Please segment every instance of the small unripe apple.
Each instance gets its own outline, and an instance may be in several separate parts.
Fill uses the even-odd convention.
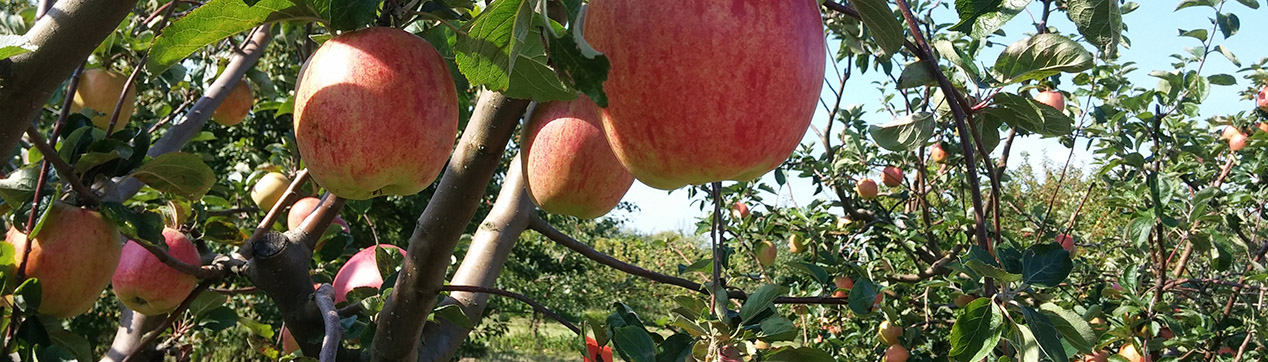
[[[19,263],[26,252],[27,242],[32,241],[26,267],[26,277],[38,278],[42,286],[41,302],[37,311],[41,314],[63,319],[76,316],[88,311],[110,282],[111,276],[119,263],[122,246],[121,237],[113,224],[105,220],[100,213],[54,201],[41,228],[30,241],[22,231],[12,228],[8,232],[6,240],[13,245],[16,254],[13,259]]]
[[[849,293],[848,290],[852,289],[854,282],[848,277],[844,276],[840,276],[833,280],[836,290],[833,292],[832,297],[837,298],[847,298]]]
[[[248,116],[253,104],[253,94],[250,86],[245,78],[241,78],[236,85],[225,97],[220,106],[216,108],[211,117],[212,120],[219,124],[226,126],[231,126],[239,124]]]
[[[357,288],[380,288],[383,282],[377,265],[376,250],[375,245],[364,249],[353,255],[340,269],[332,282],[335,295],[335,302],[340,303],[346,300],[346,294]],[[379,247],[395,249],[404,255],[405,251],[397,246],[386,244],[380,244]]]
[[[1157,336],[1162,339],[1167,340],[1171,339],[1175,337],[1174,333],[1167,327],[1162,327],[1159,331],[1159,332]]]
[[[930,159],[937,163],[944,163],[947,159],[949,155],[941,146],[941,144],[934,144],[931,149],[930,155]]]
[[[893,324],[887,320],[882,322],[878,328],[878,337],[884,345],[895,345],[899,343],[899,339],[903,334],[903,328]]]
[[[1064,95],[1057,91],[1044,91],[1037,93],[1034,97],[1034,99],[1039,102],[1052,107],[1058,110],[1064,111],[1066,106]]]
[[[1257,108],[1264,111],[1268,112],[1268,86],[1264,86],[1256,95],[1255,100]]]
[[[748,206],[742,202],[737,201],[732,205],[731,210],[732,217],[736,219],[744,219],[750,215],[750,211]]]
[[[966,294],[960,294],[954,299],[954,303],[957,307],[961,308],[965,307],[972,302],[978,298],[972,295]]]
[[[165,314],[175,310],[197,285],[198,279],[168,266],[135,241],[129,240],[123,248],[118,267],[114,272],[112,280],[113,292],[124,305],[137,312],[149,316]],[[170,228],[164,228],[162,233],[168,254],[184,263],[196,266],[202,263],[196,247],[181,231]]]
[[[757,259],[760,265],[764,267],[768,267],[772,265],[777,255],[777,249],[773,243],[769,241],[763,241],[758,243],[756,249]]]
[[[1078,249],[1073,236],[1064,233],[1057,235],[1056,240],[1065,250],[1067,250],[1071,258],[1076,257]]]
[[[291,181],[283,174],[276,172],[270,172],[259,179],[254,186],[251,193],[252,200],[258,205],[261,210],[266,212],[272,209],[273,207],[283,196]]]
[[[87,107],[101,114],[91,117],[93,125],[103,130],[108,129],[112,114],[127,81],[127,76],[113,71],[97,68],[83,70],[81,74],[80,81],[72,101],[70,111],[78,113]],[[115,126],[114,131],[121,130],[127,125],[134,110],[137,95],[135,87],[131,87],[126,94]]]
[[[910,355],[906,348],[898,344],[894,344],[886,349],[884,362],[903,362],[907,361]]]
[[[788,238],[790,252],[797,254],[807,251],[808,247],[803,237],[798,234],[793,234]]]
[[[1135,345],[1129,342],[1121,346],[1118,354],[1122,357],[1126,359],[1131,362],[1150,362],[1150,359],[1148,355],[1142,355]]]
[[[598,346],[598,341],[591,337],[586,337],[587,354],[584,358],[584,362],[614,362],[612,348],[610,345],[601,347]]]
[[[866,200],[870,200],[876,198],[879,192],[877,184],[873,180],[869,179],[863,179],[857,183],[856,187],[856,191],[861,198]]]
[[[904,179],[902,170],[896,167],[892,166],[888,166],[883,169],[882,176],[882,183],[890,187],[894,187],[902,185],[903,179]]]
[[[1232,136],[1228,139],[1229,149],[1235,152],[1242,150],[1245,147],[1247,139],[1246,135],[1242,133],[1237,133]]]
[[[293,120],[296,146],[313,179],[332,193],[350,200],[362,200],[385,195],[414,195],[430,185],[441,172],[454,146],[459,119],[458,100],[453,79],[446,61],[430,43],[406,31],[385,27],[372,27],[339,34],[324,42],[313,54],[299,76],[302,80],[296,88]]]
[[[523,165],[530,197],[538,207],[547,212],[590,219],[605,215],[617,206],[633,183],[634,177],[620,163],[608,143],[601,122],[600,108],[586,96],[582,95],[573,100],[549,102],[538,105],[529,120],[523,142],[523,155],[520,159]]]
[[[1231,138],[1235,135],[1241,134],[1241,130],[1232,125],[1228,125],[1222,130],[1221,138],[1226,140]]]

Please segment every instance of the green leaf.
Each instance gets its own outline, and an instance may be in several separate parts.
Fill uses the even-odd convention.
[[[1045,315],[1046,314],[1050,322],[1072,347],[1081,352],[1086,353],[1091,353],[1099,340],[1097,335],[1088,323],[1079,314],[1072,312],[1052,303],[1045,303],[1039,307]]]
[[[1134,219],[1129,223],[1127,231],[1128,235],[1128,239],[1133,241],[1135,247],[1139,247],[1147,243],[1151,234],[1155,219],[1151,217],[1142,216]]]
[[[370,24],[374,21],[380,1],[381,0],[310,0],[314,8],[325,10],[317,13],[323,18],[328,20],[331,28],[335,30],[349,30],[358,28],[362,26]]]
[[[674,334],[666,339],[657,346],[656,362],[668,362],[691,361],[692,349],[697,340],[686,334]]]
[[[1023,278],[1021,275],[1007,272],[1002,269],[982,262],[978,260],[970,260],[965,263],[965,265],[982,276],[1005,282],[1014,282],[1019,281]]]
[[[217,42],[230,36],[268,22],[302,19],[313,19],[317,17],[289,0],[261,0],[250,6],[240,0],[211,0],[183,17],[171,23],[153,43],[146,66],[152,74],[160,74],[168,68],[204,46]]]
[[[56,319],[49,318],[40,320],[45,323],[45,328],[49,335],[50,340],[54,346],[63,348],[75,358],[71,360],[84,361],[93,361],[93,346],[86,338],[76,333],[64,329]]]
[[[1093,65],[1093,58],[1091,54],[1076,42],[1065,36],[1057,34],[1041,34],[1022,39],[1008,46],[997,59],[994,66],[994,71],[997,77],[1004,83],[1017,83],[1029,80],[1039,80],[1062,72],[1077,73],[1090,69]]]
[[[1066,279],[1073,267],[1069,254],[1060,244],[1054,243],[1035,244],[1025,250],[1022,256],[1022,270],[1023,282],[1030,284],[1038,284],[1050,286],[1056,286]]]
[[[162,233],[164,225],[162,216],[157,213],[149,211],[136,212],[117,202],[108,201],[101,204],[100,210],[103,217],[114,224],[122,235],[134,241],[148,243],[166,249],[167,244]]]
[[[510,86],[503,92],[509,97],[523,99],[528,99],[539,102],[576,99],[576,92],[563,82],[553,70],[546,65],[547,60],[545,56],[528,57],[521,54],[517,63],[510,76]]]
[[[1258,9],[1259,5],[1258,0],[1238,0],[1238,2],[1252,9]]]
[[[782,286],[771,284],[765,284],[756,291],[752,293],[741,307],[739,313],[742,320],[742,324],[746,324],[753,318],[757,316],[762,312],[772,307],[776,298],[787,294],[788,288]]]
[[[1182,0],[1177,6],[1174,11],[1177,11],[1186,8],[1196,6],[1201,6],[1210,7],[1214,8],[1216,4],[1216,0]]]
[[[1236,66],[1240,67],[1241,64],[1237,57],[1232,53],[1230,49],[1223,45],[1217,45],[1215,49],[1223,55],[1231,62]]]
[[[762,334],[761,335],[762,339],[770,341],[788,340],[792,340],[797,336],[796,332],[798,331],[792,321],[781,316],[772,316],[762,320],[760,324]]]
[[[1203,29],[1196,29],[1185,31],[1181,30],[1179,34],[1181,36],[1194,38],[1202,42],[1206,41],[1209,35],[1207,30]]]
[[[856,0],[851,2],[858,11],[862,21],[869,31],[871,36],[885,56],[891,56],[899,51],[903,45],[905,38],[903,27],[893,13],[887,0]]]
[[[802,347],[798,348],[790,347],[782,347],[768,354],[764,355],[763,361],[776,362],[831,362],[836,361],[833,357],[826,352],[817,348],[811,347]]]
[[[641,326],[623,326],[619,327],[613,326],[612,330],[613,334],[612,341],[614,350],[619,353],[622,358],[628,361],[635,362],[655,362],[656,344],[645,329]]]
[[[461,71],[473,85],[483,85],[494,91],[506,91],[511,85],[512,71],[526,42],[533,24],[533,13],[530,0],[504,0],[495,2],[481,13],[463,29],[467,36],[459,36],[455,45],[456,61]]]
[[[1231,75],[1225,74],[1216,74],[1207,77],[1209,83],[1211,84],[1223,86],[1231,86],[1237,84],[1236,78]]]
[[[1240,27],[1240,21],[1236,14],[1230,13],[1217,13],[1217,24],[1219,29],[1225,38],[1228,38],[1236,34]]]
[[[814,264],[801,262],[792,262],[786,265],[796,270],[799,270],[813,277],[816,282],[820,284],[826,284],[830,282],[831,276],[824,268]]]
[[[161,155],[140,166],[132,175],[139,180],[159,191],[172,193],[190,200],[199,200],[215,185],[216,176],[199,155],[180,152],[173,152]]]
[[[29,42],[24,36],[18,35],[0,35],[0,60],[3,60],[13,56],[35,51],[37,47]]]
[[[30,202],[34,195],[39,175],[39,165],[33,165],[18,169],[9,174],[7,178],[0,180],[0,196],[6,205],[20,205],[25,202]]]
[[[549,48],[550,56],[556,69],[571,80],[574,87],[585,94],[600,107],[607,107],[607,98],[602,85],[607,80],[607,76],[610,69],[610,64],[607,58],[601,54],[591,55],[586,54],[581,48],[573,34],[567,32],[561,37],[556,39]]]
[[[1027,6],[1033,1],[1029,0],[1003,0],[998,9],[994,11],[987,12],[982,14],[974,21],[970,36],[974,38],[981,39],[995,32],[1001,28],[1014,17],[1024,11]]]
[[[447,304],[439,307],[433,312],[436,318],[444,320],[466,329],[474,329],[476,325],[466,314],[464,310],[457,304]]]
[[[1025,325],[1015,324],[1011,324],[1013,332],[1013,339],[1017,345],[1018,353],[1018,357],[1021,362],[1041,362],[1040,357],[1041,353],[1039,345],[1033,333],[1029,327]]]
[[[29,277],[24,281],[14,290],[13,301],[18,310],[22,311],[28,314],[35,314],[39,307],[42,296],[42,286],[38,278],[33,277]]]
[[[1062,344],[1061,338],[1056,328],[1046,315],[1035,310],[1027,306],[1020,307],[1026,319],[1026,325],[1032,332],[1043,355],[1047,356],[1051,361],[1068,361],[1069,359]]]
[[[955,7],[960,19],[951,29],[957,31],[968,33],[972,30],[971,27],[978,18],[984,14],[994,12],[998,10],[1002,2],[1001,0],[955,0]]]
[[[974,84],[982,85],[982,72],[977,66],[972,58],[953,43],[947,40],[940,39],[933,42],[933,46],[940,56],[955,64]]]
[[[869,133],[878,145],[892,151],[901,152],[913,150],[927,143],[934,134],[935,121],[931,113],[921,112],[896,119],[892,122],[878,126],[869,126]]]
[[[993,99],[993,104],[981,113],[983,118],[996,122],[1002,122],[1021,129],[1048,137],[1064,136],[1071,133],[1074,121],[1062,111],[1028,98],[1009,93],[999,93]]]
[[[921,61],[905,64],[903,71],[898,78],[897,84],[897,88],[904,89],[924,86],[936,83],[925,62]]]
[[[858,314],[865,314],[870,313],[875,303],[876,297],[878,290],[877,286],[868,278],[860,278],[860,280],[856,281],[850,291],[848,298],[848,305],[851,310]]]
[[[1076,26],[1078,30],[1086,39],[1111,58],[1116,56],[1118,47],[1122,39],[1122,15],[1119,5],[1119,0],[1068,0],[1067,5],[1067,14],[1069,18]]]
[[[995,304],[991,303],[991,298],[980,298],[967,305],[962,313],[956,320],[952,327],[950,338],[951,347],[950,356],[960,362],[978,361],[986,357],[999,341],[1002,332],[1003,322],[1002,313]]]

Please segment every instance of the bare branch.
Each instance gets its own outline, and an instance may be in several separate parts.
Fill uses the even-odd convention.
[[[342,329],[340,325],[340,319],[339,315],[336,311],[333,299],[334,292],[333,287],[329,284],[323,284],[314,292],[314,300],[321,312],[325,329],[325,333],[320,354],[320,362],[335,362],[338,349],[342,339]]]
[[[307,169],[303,169],[298,172],[295,178],[286,190],[282,197],[273,206],[257,226],[256,230],[252,234],[239,250],[239,253],[249,260],[252,257],[254,249],[251,245],[254,242],[261,239],[272,229],[272,225],[281,214],[283,209],[290,206],[297,200],[300,195],[298,190],[310,177]]]
[[[542,305],[538,302],[521,294],[511,292],[494,288],[475,286],[453,285],[444,285],[441,290],[450,291],[459,291],[477,293],[494,294],[513,298],[530,305],[533,309],[546,316],[559,322],[572,331],[577,334],[582,334],[581,330],[575,325]]]

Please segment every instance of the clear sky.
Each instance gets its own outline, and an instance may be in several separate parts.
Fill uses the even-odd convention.
[[[1131,80],[1139,87],[1152,87],[1158,80],[1147,75],[1150,70],[1160,69],[1171,70],[1174,59],[1169,55],[1186,52],[1186,48],[1202,46],[1196,39],[1178,37],[1178,29],[1212,29],[1211,20],[1215,14],[1210,8],[1194,7],[1172,12],[1179,1],[1139,0],[1140,8],[1124,17],[1124,23],[1128,28],[1123,35],[1131,41],[1131,47],[1120,50],[1121,61],[1136,61],[1138,70],[1131,74]],[[694,231],[695,220],[703,215],[696,206],[691,205],[684,190],[669,192],[650,188],[636,181],[624,200],[636,204],[641,211],[614,215],[629,219],[629,225],[634,231],[648,233],[670,230]],[[1216,31],[1211,33],[1217,45],[1222,44],[1232,49],[1244,66],[1268,56],[1268,47],[1264,46],[1263,37],[1268,34],[1268,22],[1254,20],[1266,18],[1263,0],[1259,10],[1252,10],[1234,1],[1227,1],[1223,10],[1237,14],[1241,21],[1240,31],[1227,41]],[[1238,93],[1249,86],[1231,62],[1216,52],[1209,57],[1202,75],[1225,73],[1238,77],[1238,84],[1231,86],[1212,86],[1210,98],[1202,106],[1202,117],[1238,112],[1253,107],[1250,101],[1242,100]],[[886,79],[878,72],[870,71],[866,74],[855,73],[846,86],[846,96],[841,105],[861,104],[868,113],[863,117],[872,125],[891,121],[889,114],[877,112],[881,104],[879,92],[871,82]],[[1008,37],[993,39],[1004,44],[987,49],[978,58],[979,65],[992,64],[997,55],[1007,44],[1034,33],[1034,19],[1039,19],[1042,3],[1034,0],[1028,9],[1030,13],[1021,13],[1004,27]],[[1042,139],[1032,136],[1014,142],[1013,159],[1019,160],[1022,153],[1031,154],[1030,163],[1037,165],[1046,157],[1059,165],[1064,162],[1069,150],[1052,139]],[[790,179],[788,188],[781,190],[780,206],[790,206],[790,200],[801,206],[813,199],[813,187],[807,179]],[[1048,21],[1061,32],[1077,36],[1077,30],[1062,12],[1054,12]],[[1085,168],[1092,164],[1090,154],[1081,150],[1087,145],[1085,140],[1077,146],[1072,165]],[[943,9],[934,12],[935,20],[944,23],[956,22],[957,17],[953,10]],[[822,130],[828,121],[828,113],[820,105],[811,123]],[[830,63],[824,76],[836,85],[838,78]],[[830,105],[836,97],[825,86],[821,95]],[[830,40],[831,53],[835,54],[839,43]],[[813,133],[809,132],[803,143],[814,143]],[[877,178],[880,170],[872,170],[870,177]],[[768,174],[764,177],[773,184],[773,176]],[[766,195],[767,202],[774,202],[775,198]],[[1063,84],[1072,87],[1071,82],[1063,80]]]

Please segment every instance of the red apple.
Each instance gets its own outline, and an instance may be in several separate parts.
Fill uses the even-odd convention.
[[[883,169],[882,176],[882,183],[887,186],[892,187],[901,186],[904,179],[903,172],[902,170],[896,167],[892,166],[888,166]]]
[[[948,157],[948,153],[942,148],[940,144],[936,144],[932,146],[930,154],[930,158],[936,163],[941,163],[945,162]]]
[[[259,179],[253,187],[250,195],[253,201],[258,205],[261,210],[266,212],[272,209],[275,204],[284,196],[286,190],[291,182],[285,175],[277,172],[270,172]]]
[[[597,341],[591,337],[586,337],[587,355],[584,359],[585,362],[614,362],[612,347],[608,346],[599,347]]]
[[[1091,354],[1087,354],[1078,360],[1080,362],[1107,362],[1109,357],[1112,352],[1105,350],[1100,350],[1102,351],[1097,351]]]
[[[1268,122],[1261,122],[1257,124],[1257,128],[1261,131],[1264,132],[1268,132]]]
[[[837,288],[832,295],[832,297],[837,298],[847,298],[849,293],[848,290],[852,289],[854,283],[849,277],[841,276],[833,280],[835,287]]]
[[[1066,107],[1065,99],[1063,94],[1057,91],[1043,91],[1038,93],[1034,97],[1034,99],[1039,102],[1052,107],[1058,110],[1064,111]]]
[[[1077,245],[1075,245],[1075,241],[1074,237],[1068,234],[1063,233],[1056,236],[1056,241],[1067,251],[1071,257],[1075,257],[1077,252]]]
[[[251,87],[245,78],[241,78],[237,84],[225,97],[220,105],[213,113],[211,119],[217,123],[226,126],[232,126],[241,123],[248,115],[253,105],[253,97]]]
[[[1132,343],[1128,342],[1121,346],[1118,354],[1122,357],[1126,359],[1131,362],[1150,362],[1150,359],[1148,355],[1142,355],[1136,347]]]
[[[110,282],[111,276],[119,263],[122,246],[122,240],[114,225],[108,222],[97,212],[56,202],[48,212],[47,218],[34,237],[26,267],[26,277],[38,278],[42,287],[41,302],[38,309],[38,313],[58,318],[70,318],[88,311]],[[6,238],[16,251],[15,260],[17,264],[21,263],[28,239],[22,231],[10,228]]]
[[[353,200],[361,200],[384,195],[414,195],[433,182],[445,164],[453,147],[458,125],[458,105],[454,82],[444,59],[429,43],[403,30],[383,27],[374,27],[340,34],[326,41],[310,58],[295,93],[294,120],[295,136],[299,152],[316,182],[336,195]]]
[[[737,201],[733,204],[731,209],[732,213],[732,217],[738,219],[742,219],[746,218],[750,215],[750,211],[748,206],[742,202]]]
[[[1222,130],[1221,138],[1226,140],[1231,138],[1235,135],[1242,133],[1238,128],[1232,125],[1224,126],[1223,132]]]
[[[1237,133],[1229,138],[1228,143],[1231,150],[1235,152],[1239,151],[1245,147],[1247,140],[1247,136],[1241,133]]]
[[[768,267],[772,265],[777,255],[777,249],[773,243],[769,241],[763,241],[757,244],[756,249],[757,259],[760,265],[764,267]]]
[[[288,229],[295,229],[313,212],[320,202],[320,199],[315,197],[306,197],[296,201],[292,206],[287,217],[287,225]],[[345,232],[351,232],[348,224],[340,217],[336,216],[331,223],[336,224],[341,226]]]
[[[172,268],[165,264],[143,247],[130,239],[123,248],[118,267],[114,272],[112,283],[114,293],[125,306],[144,315],[159,315],[168,313],[175,309],[197,285],[197,278]],[[165,227],[162,232],[168,248],[168,254],[178,260],[191,265],[201,265],[201,259],[195,245],[180,231]]]
[[[617,156],[636,178],[653,188],[668,189],[723,180],[752,180],[781,165],[799,144],[808,127],[819,98],[825,66],[825,42],[819,4],[813,1],[725,2],[706,0],[661,1],[599,0],[590,2],[586,22],[586,40],[609,59],[611,66],[604,88],[610,102],[603,112],[604,129]]]
[[[356,253],[343,265],[337,273],[332,283],[335,295],[335,302],[340,303],[346,300],[346,294],[357,288],[378,288],[382,285],[383,281],[378,269],[376,255],[376,247],[371,246]],[[396,246],[382,243],[379,247],[397,249],[403,256],[406,251]]]
[[[1222,355],[1232,355],[1236,353],[1236,351],[1232,348],[1228,346],[1221,346],[1216,352],[1217,354]]]
[[[856,187],[856,191],[861,198],[866,200],[870,200],[876,198],[878,194],[878,186],[873,180],[869,179],[862,179],[857,183]]]
[[[72,101],[70,111],[78,113],[88,107],[99,114],[91,118],[94,125],[105,131],[109,126],[112,114],[127,81],[128,76],[105,69],[94,68],[84,70],[81,74],[79,83]],[[136,99],[136,86],[129,88],[124,100],[114,131],[122,130],[127,125],[134,110]]]
[[[1264,111],[1268,111],[1268,86],[1264,86],[1256,95],[1255,100],[1256,105],[1259,109]]]
[[[530,197],[544,211],[590,219],[604,215],[616,207],[633,183],[633,176],[622,166],[610,147],[603,132],[599,106],[582,94],[575,100],[563,102],[550,102],[537,106],[531,117],[523,144],[524,155],[522,159]]]
[[[909,352],[902,346],[897,344],[894,344],[886,349],[884,362],[905,362],[910,356]]]

